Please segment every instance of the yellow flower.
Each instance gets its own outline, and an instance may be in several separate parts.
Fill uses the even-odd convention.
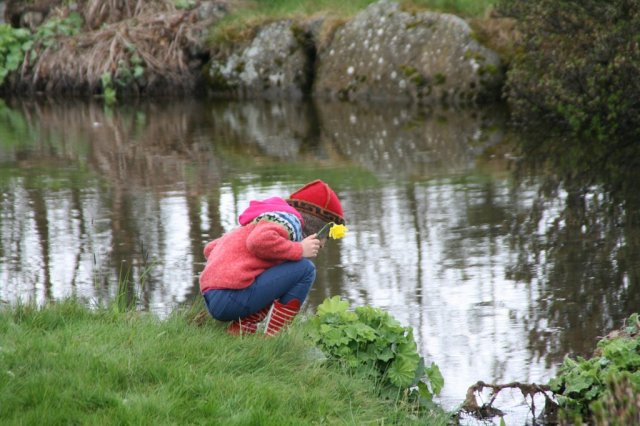
[[[333,239],[338,239],[343,238],[346,234],[348,230],[348,228],[344,225],[339,224],[335,224],[330,228],[329,233],[329,237]]]

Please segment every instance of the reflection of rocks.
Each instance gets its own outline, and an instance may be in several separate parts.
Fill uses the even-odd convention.
[[[314,94],[353,100],[393,99],[431,105],[440,103],[459,104],[473,103],[487,98],[496,99],[503,79],[499,57],[496,53],[479,44],[472,36],[470,27],[464,20],[453,15],[427,12],[410,13],[402,11],[397,3],[383,0],[371,5],[343,27],[337,30],[330,44],[318,54],[317,78],[314,84]]]
[[[106,113],[100,105],[90,103],[20,104],[25,116],[34,116],[39,123],[46,123],[51,140],[41,140],[42,148],[31,155],[46,155],[44,146],[60,144],[60,135],[64,135],[66,146],[59,152],[67,160],[82,160],[111,182],[129,186],[162,187],[180,182],[189,182],[190,191],[206,192],[206,183],[218,180],[223,172],[223,161],[240,157],[254,162],[345,161],[360,165],[375,174],[412,175],[428,176],[445,171],[466,171],[472,166],[477,154],[502,138],[499,116],[487,110],[425,110],[409,106],[393,109],[345,103],[271,102],[264,101],[202,104],[198,102],[184,102],[164,105],[139,103],[135,115],[125,109]]]
[[[237,140],[244,145],[255,145],[261,154],[280,159],[294,159],[298,156],[302,143],[311,132],[312,112],[309,103],[283,102],[243,102],[225,105],[223,110],[216,114],[216,119],[220,119],[223,124],[216,125],[217,135],[229,134],[231,140]]]
[[[317,104],[322,128],[322,138],[337,146],[346,157],[372,171],[379,173],[389,173],[404,175],[432,175],[444,170],[451,172],[456,170],[463,171],[470,168],[477,155],[485,148],[502,140],[501,126],[496,126],[502,119],[500,114],[485,110],[438,110],[427,112],[409,107],[392,109],[380,107],[361,108],[356,105],[341,103]]]

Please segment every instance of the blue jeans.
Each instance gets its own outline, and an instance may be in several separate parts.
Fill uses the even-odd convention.
[[[286,262],[270,268],[259,275],[251,285],[246,288],[238,290],[226,289],[215,289],[207,291],[203,295],[209,312],[216,319],[223,321],[230,321],[245,317],[271,305],[275,299],[285,304],[294,299],[298,299],[300,303],[304,302],[315,279],[316,273],[315,265],[308,259],[304,258],[300,261]]]

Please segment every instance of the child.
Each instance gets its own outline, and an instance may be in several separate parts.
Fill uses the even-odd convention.
[[[210,242],[205,246],[204,254],[208,261],[200,277],[200,289],[210,313],[216,320],[231,321],[227,331],[232,334],[256,333],[258,323],[266,319],[265,333],[271,336],[276,334],[297,315],[315,279],[316,267],[309,259],[315,257],[325,241],[317,238],[317,233],[326,223],[344,224],[343,211],[340,201],[334,191],[322,180],[314,180],[296,191],[286,200],[276,197],[260,201],[251,201],[249,207],[238,217],[241,226]]]

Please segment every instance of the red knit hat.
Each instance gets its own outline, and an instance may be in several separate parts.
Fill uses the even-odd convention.
[[[298,210],[315,216],[327,222],[333,222],[337,224],[345,224],[343,210],[340,201],[335,192],[324,182],[318,179],[307,184],[290,195],[287,203]]]

